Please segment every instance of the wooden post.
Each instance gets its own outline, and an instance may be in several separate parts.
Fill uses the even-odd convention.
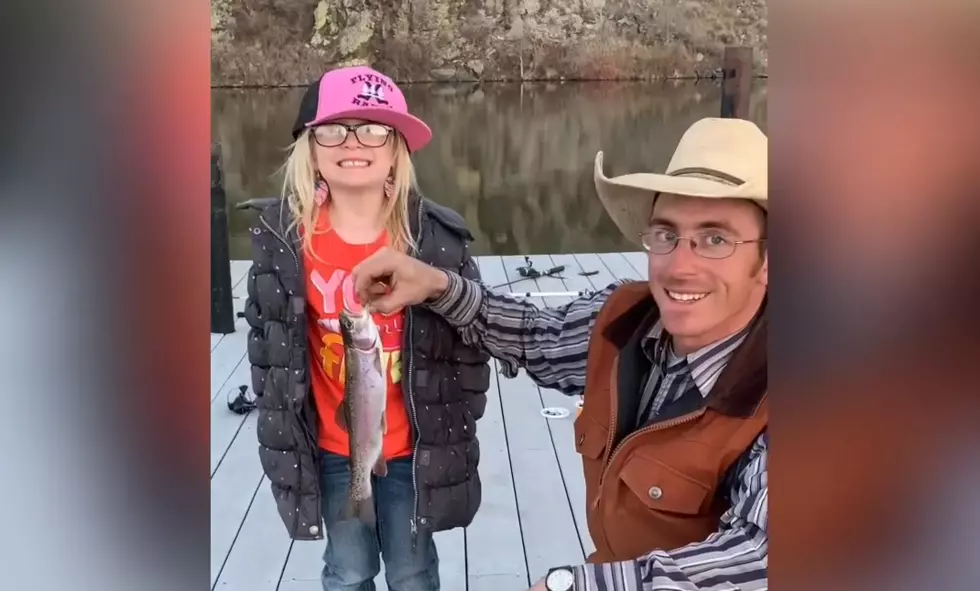
[[[230,265],[229,231],[226,198],[221,170],[221,154],[220,145],[214,144],[211,153],[211,324],[211,333],[227,334],[235,332]]]
[[[726,47],[723,59],[723,84],[721,106],[721,117],[747,119],[749,114],[751,87],[753,72],[753,51],[751,47]]]

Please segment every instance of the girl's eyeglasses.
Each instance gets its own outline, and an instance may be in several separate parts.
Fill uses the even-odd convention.
[[[352,132],[359,143],[366,147],[376,148],[385,145],[393,129],[383,124],[373,123],[363,123],[352,125],[340,123],[327,123],[313,128],[313,135],[316,143],[324,147],[337,147],[344,143],[348,135]]]

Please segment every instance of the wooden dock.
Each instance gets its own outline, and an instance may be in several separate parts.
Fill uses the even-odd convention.
[[[581,563],[594,548],[586,527],[584,486],[580,461],[574,449],[573,424],[577,401],[552,390],[539,389],[523,372],[513,380],[494,373],[485,415],[477,425],[481,444],[482,506],[471,527],[436,534],[443,591],[524,591],[554,566]],[[250,381],[246,350],[247,326],[243,318],[236,318],[235,333],[211,336],[211,588],[238,591],[323,591],[319,579],[325,542],[290,542],[277,514],[270,488],[264,477],[258,459],[254,412],[244,417],[229,412],[225,401]],[[599,254],[541,255],[530,257],[534,267],[542,272],[560,264],[566,266],[560,278],[529,279],[498,291],[571,292],[602,288],[618,278],[647,278],[645,252]],[[492,286],[519,278],[517,269],[525,264],[523,256],[484,256],[477,259],[485,283]],[[247,261],[231,261],[234,307],[238,313],[244,308]],[[540,412],[545,407],[564,407],[570,410],[569,418],[546,420]],[[569,297],[531,298],[537,305],[554,306],[569,301]],[[382,571],[376,582],[379,590],[387,590]],[[587,277],[579,272],[598,271]]]

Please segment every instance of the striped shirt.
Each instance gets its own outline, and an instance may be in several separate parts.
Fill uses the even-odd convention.
[[[764,432],[736,462],[725,479],[724,489],[731,508],[722,515],[718,531],[702,541],[670,551],[656,550],[634,560],[606,564],[574,566],[576,591],[678,591],[721,590],[758,591],[767,589],[768,535],[768,435]],[[567,395],[581,395],[584,391],[589,339],[600,310],[615,288],[626,282],[619,281],[596,293],[579,298],[557,308],[540,308],[530,303],[492,292],[479,283],[448,272],[449,286],[444,294],[427,305],[456,327],[465,342],[484,349],[498,359],[504,376],[515,377],[520,367],[541,387],[556,389]],[[703,394],[707,394],[730,355],[712,355],[715,344],[685,357],[691,381]],[[730,345],[733,352],[745,335],[738,334],[717,346]],[[648,342],[655,343],[661,333],[655,333]],[[657,394],[667,400],[662,387]],[[689,367],[700,360],[694,372]]]
[[[665,339],[663,325],[658,321],[653,327],[642,344],[642,349],[653,364],[640,400],[637,428],[655,420],[665,404],[672,402],[691,392],[706,397],[734,352],[744,341],[748,333],[748,327],[718,342],[710,344],[692,353],[682,357],[675,354],[669,338]]]

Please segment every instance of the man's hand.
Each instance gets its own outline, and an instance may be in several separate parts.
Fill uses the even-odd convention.
[[[445,291],[448,285],[448,278],[444,272],[407,255],[384,246],[354,268],[352,274],[354,284],[359,300],[373,310],[385,314],[390,314],[407,306],[416,305],[440,295]]]
[[[547,591],[546,584],[546,579],[543,578],[527,591]]]

